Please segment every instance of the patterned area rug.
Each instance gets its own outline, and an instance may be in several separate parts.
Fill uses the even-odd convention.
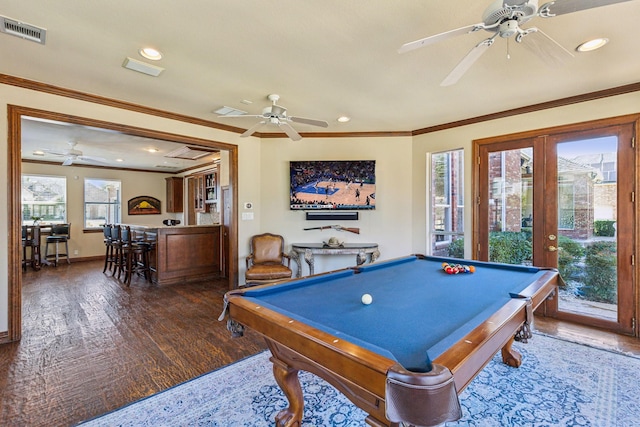
[[[625,427],[638,426],[640,422],[640,359],[535,334],[528,344],[516,343],[515,347],[524,355],[521,368],[511,368],[501,363],[500,356],[496,356],[460,396],[464,414],[462,419],[445,426],[598,426]],[[273,379],[269,354],[265,352],[205,375],[82,424],[83,427],[112,426],[272,426],[276,413],[288,405],[286,399]],[[347,427],[364,426],[365,413],[354,406],[339,392],[313,374],[301,371],[300,378],[304,388],[305,408],[303,427],[334,426]]]

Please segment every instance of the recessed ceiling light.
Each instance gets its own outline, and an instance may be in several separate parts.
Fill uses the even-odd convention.
[[[346,116],[341,116],[337,118],[337,121],[341,123],[345,123],[350,121],[351,119],[350,117]]]
[[[160,151],[156,148],[152,147],[150,148],[148,148],[145,150],[151,153],[154,153]]]
[[[121,158],[118,158],[114,160],[117,162],[121,162],[125,161]]]
[[[147,47],[148,48],[143,48],[139,50],[140,55],[147,59],[156,61],[162,59],[162,55],[163,56],[161,52],[153,48]]]
[[[44,156],[45,153],[44,152],[40,150],[37,150],[33,152],[33,155],[42,156]]]
[[[576,51],[581,52],[586,52],[595,50],[600,48],[607,44],[609,40],[606,38],[597,38],[590,40],[580,44],[576,49]]]

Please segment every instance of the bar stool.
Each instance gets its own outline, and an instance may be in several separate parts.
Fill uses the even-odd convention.
[[[143,238],[140,240],[134,237],[129,227],[126,227],[126,232],[123,233],[123,242],[124,240],[123,251],[126,259],[125,268],[125,283],[130,286],[132,276],[135,274],[144,277],[147,282],[152,282],[150,264],[150,253],[152,245]]]
[[[40,227],[36,226],[31,227],[27,226],[22,226],[22,249],[23,253],[22,258],[22,267],[23,271],[27,271],[27,266],[30,265],[35,270],[40,270],[40,239],[41,235],[40,231]],[[27,258],[27,249],[30,248],[30,259]]]
[[[117,273],[118,280],[121,274],[125,269],[126,264],[125,245],[128,238],[128,227],[123,227],[119,225],[114,225],[111,229],[111,244],[113,253],[112,254],[112,277]]]
[[[106,250],[105,255],[105,262],[103,272],[104,274],[108,268],[111,272],[111,270],[115,261],[115,253],[114,240],[112,237],[112,230],[114,226],[110,224],[105,224],[103,228],[104,242]]]
[[[68,245],[68,241],[70,238],[70,229],[71,223],[67,224],[60,224],[52,225],[51,230],[51,234],[46,238],[45,259],[54,258],[54,265],[57,266],[60,257],[66,257],[67,263],[70,264]],[[55,244],[55,254],[49,255],[49,244]],[[61,253],[59,249],[59,244],[64,243],[65,247],[65,252]]]

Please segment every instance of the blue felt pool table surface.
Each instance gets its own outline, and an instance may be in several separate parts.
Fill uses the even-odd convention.
[[[449,258],[411,256],[394,260],[293,281],[279,285],[246,290],[243,296],[267,308],[303,322],[335,336],[366,348],[398,362],[407,369],[428,370],[432,361],[513,298],[520,299],[522,292],[546,271],[533,267],[457,260],[462,264],[475,266],[475,273],[446,274],[442,268],[442,262],[453,261]],[[373,302],[368,305],[361,303],[361,296],[366,293],[373,297]]]

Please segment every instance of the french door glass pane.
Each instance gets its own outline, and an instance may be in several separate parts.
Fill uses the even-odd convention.
[[[617,138],[612,136],[557,144],[558,210],[558,268],[566,284],[559,292],[558,310],[617,321],[617,282],[616,227],[617,211],[616,207],[617,193]]]
[[[532,178],[533,174],[533,154],[531,148],[519,149],[489,153],[489,193],[488,197],[489,221],[489,261],[502,263],[532,265],[532,260],[533,194]]]

